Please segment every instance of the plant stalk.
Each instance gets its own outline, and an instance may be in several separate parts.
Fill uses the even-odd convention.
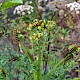
[[[41,75],[41,71],[40,69],[41,63],[41,47],[40,49],[41,45],[39,40],[38,43],[38,63],[37,76],[37,80],[41,80],[41,76],[40,78]]]
[[[49,73],[47,73],[47,75],[45,77],[46,80],[52,73],[52,72],[56,70],[58,66],[62,64],[71,54],[69,54],[59,62],[57,63],[59,64],[57,64],[51,69]]]

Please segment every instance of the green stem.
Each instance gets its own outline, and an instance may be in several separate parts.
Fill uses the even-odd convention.
[[[61,27],[59,27],[53,36],[53,40],[54,40],[56,36],[61,29]]]
[[[22,42],[21,40],[20,43],[20,44],[24,52],[25,52],[32,63],[34,65],[35,65],[34,63],[34,59],[33,61],[30,56],[28,54],[28,49],[24,47],[23,43]]]
[[[48,30],[48,38],[47,43],[48,41],[47,49],[48,53],[46,54],[46,58],[44,59],[48,59],[48,56],[50,52],[50,30]],[[44,74],[47,73],[47,61],[45,61],[45,69]]]
[[[49,73],[46,73],[48,74],[44,77],[47,78],[52,74],[52,72],[56,70],[59,65],[61,65],[61,63],[63,63],[70,55],[71,54],[68,55],[64,58],[57,64],[51,69]]]
[[[41,73],[40,69],[41,61],[41,50],[40,45],[40,41],[38,41],[38,63],[37,76],[37,80],[40,80]]]
[[[35,71],[34,73],[33,77],[34,75],[34,80],[37,80],[37,75]]]
[[[34,54],[34,43],[32,39],[31,40],[32,51],[32,54]]]

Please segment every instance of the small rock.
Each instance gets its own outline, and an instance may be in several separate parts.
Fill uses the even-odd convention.
[[[3,35],[0,41],[0,52],[1,54],[6,46],[7,48],[7,49],[9,52],[12,48],[13,50],[13,45],[11,43],[5,35]]]

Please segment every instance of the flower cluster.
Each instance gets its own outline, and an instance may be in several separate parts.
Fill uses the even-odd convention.
[[[80,4],[76,2],[74,2],[72,3],[66,4],[65,6],[71,10],[69,11],[75,11],[77,13],[75,14],[80,14]]]
[[[46,28],[50,29],[54,28],[52,27],[56,25],[57,24],[53,21],[47,21]]]
[[[34,21],[33,19],[33,22],[28,24],[30,25],[26,28],[31,32],[32,32],[32,36],[31,34],[30,39],[37,40],[38,40],[45,34],[46,37],[47,35],[47,31],[49,30],[53,30],[54,26],[56,26],[56,23],[54,21],[50,21],[42,20],[35,19]]]
[[[38,2],[39,2],[43,1],[43,0],[38,0]],[[45,2],[49,1],[48,0],[44,0],[44,1]]]
[[[33,13],[33,7],[30,5],[20,5],[16,7],[13,12],[15,14],[20,14],[25,15],[26,13],[31,14],[32,11]]]
[[[39,31],[40,30],[43,30],[44,28],[45,23],[46,25],[46,21],[44,20],[40,20],[36,19],[31,23],[29,23],[29,25],[28,29],[31,30],[37,27]]]
[[[55,12],[61,10],[59,9],[64,9],[66,7],[64,7],[67,2],[64,0],[55,0],[50,2],[49,2],[46,7]]]
[[[41,38],[43,34],[41,33],[34,33],[30,38],[30,39],[37,40]]]
[[[50,21],[40,20],[35,19],[33,22],[34,23],[30,23],[28,29],[29,30],[31,30],[37,27],[38,28],[36,29],[41,31],[47,29],[52,29],[54,25],[55,27],[56,23],[54,21]]]

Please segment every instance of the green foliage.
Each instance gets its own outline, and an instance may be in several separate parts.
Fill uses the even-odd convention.
[[[38,34],[40,32],[42,33],[43,32],[44,33],[44,29],[46,29],[46,32],[45,32],[47,35],[45,36],[43,35],[43,37],[41,39],[36,39],[36,37],[34,38],[34,40],[32,38],[30,38],[31,42],[33,42],[32,44],[32,51],[35,51],[34,47],[33,48],[34,44],[33,44],[36,41],[36,43],[38,46],[36,46],[38,49],[37,50],[38,50],[38,60],[37,60],[37,64],[35,64],[35,60],[32,60],[32,57],[28,53],[29,51],[28,48],[26,49],[22,43],[22,42],[19,43],[21,44],[23,50],[24,50],[25,53],[27,54],[28,57],[33,65],[33,66],[36,66],[34,69],[36,72],[33,75],[36,74],[36,75],[35,75],[36,77],[34,77],[35,78],[34,80],[41,80],[41,75],[42,75],[41,71],[42,72],[42,70],[40,69],[40,66],[42,64],[42,59],[41,58],[44,58],[42,56],[43,55],[43,52],[45,50],[45,48],[43,48],[44,45],[44,47],[47,46],[48,44],[47,44],[48,42],[45,41],[47,37],[47,39],[50,38],[51,41],[51,37],[50,36],[52,36],[52,35],[49,36],[48,33],[50,33],[52,30],[55,29],[55,25],[54,24],[53,25],[52,24],[50,25],[50,24],[48,24],[48,27],[46,23],[45,26],[46,28],[44,28],[44,25],[43,25],[43,28],[44,28],[43,31],[41,29],[40,30],[36,28],[38,28],[38,26],[37,27],[35,26],[35,27],[33,27],[35,23],[35,21],[34,24],[31,24],[29,26],[31,28],[29,29],[30,30],[30,34],[33,35],[33,33],[37,33],[35,35]],[[48,79],[49,80],[51,77],[52,79],[56,79],[57,80],[57,79],[63,79],[63,75],[64,75],[64,73],[66,70],[64,69],[64,65],[62,65],[66,59],[67,58],[70,56],[70,54],[65,57],[65,58],[64,58],[60,61],[57,60],[56,55],[55,58],[52,57],[54,59],[54,61],[56,61],[54,62],[54,66],[52,67],[49,72],[46,72],[46,75],[44,76],[44,74],[43,74],[43,80],[46,79],[46,80]],[[53,35],[53,39],[55,39],[55,38],[57,34],[61,28],[60,28],[55,31],[55,34]],[[43,39],[44,40],[44,44],[41,44],[41,39]],[[55,76],[52,77],[51,74],[54,72],[54,74]],[[42,27],[42,26],[41,26],[43,23],[41,23],[41,25],[39,27]],[[48,55],[46,50],[46,55]],[[51,60],[50,60],[50,63],[51,63]],[[74,64],[75,62],[73,63],[74,65],[76,64]],[[72,64],[71,64],[71,67],[72,67]],[[37,20],[36,22],[39,21]],[[49,21],[49,23],[51,22]],[[55,62],[57,62],[56,64]],[[55,76],[57,76],[57,78]],[[66,79],[66,77],[64,79]],[[61,71],[61,72],[58,72]],[[36,79],[37,76],[37,79]],[[38,37],[38,35],[37,36]],[[33,53],[34,54],[34,52]],[[51,54],[51,52],[50,53]],[[56,58],[56,60],[55,59]],[[47,61],[47,62],[49,62]],[[71,70],[69,69],[69,70]],[[62,71],[62,70],[64,70]],[[59,74],[59,73],[61,73]],[[48,23],[48,22],[47,22]],[[47,27],[46,26],[47,26]],[[43,49],[43,50],[42,50]],[[53,56],[53,55],[52,55]]]
[[[0,79],[3,80],[7,80],[5,79],[12,80],[14,78],[18,77],[19,79],[20,80],[24,80],[25,77],[27,79],[30,80],[32,79],[32,75],[31,75],[33,71],[32,66],[30,63],[30,62],[25,54],[19,54],[16,52],[12,50],[10,51],[12,52],[7,51],[7,50],[6,46],[4,52],[0,54]],[[3,72],[2,74],[2,69],[3,69],[6,75],[6,76],[5,78]],[[15,58],[17,57],[19,59],[13,60],[11,59]]]
[[[74,66],[75,68],[76,63],[73,61],[72,60],[70,61],[65,65],[63,63],[64,59],[60,61],[59,60],[54,54],[50,53],[51,57],[50,61],[48,61],[48,66],[50,67],[49,71],[46,76],[43,74],[43,70],[42,70],[40,65],[41,63],[42,62],[40,56],[41,58],[40,52],[38,58],[39,58],[38,60],[38,64],[36,61],[32,62],[30,58],[30,55],[29,57],[25,55],[27,54],[19,54],[12,50],[11,51],[7,51],[7,47],[5,47],[4,50],[4,52],[0,54],[0,79],[2,80],[9,79],[7,80],[12,80],[12,79],[17,77],[19,80],[25,80],[23,79],[33,80],[31,79],[38,80],[45,80],[46,77],[46,80],[54,80],[52,79],[57,80],[62,80],[62,79],[66,80],[66,76],[65,72],[68,71],[70,71]],[[3,69],[6,75],[6,76],[5,78],[4,74],[2,74],[2,69]],[[13,58],[17,58],[16,57],[18,58],[16,60],[12,60]],[[38,46],[40,47],[40,45]],[[42,48],[38,48],[40,49]],[[40,51],[42,50],[38,50]],[[40,72],[39,70],[40,68]]]
[[[67,30],[63,28],[61,29],[61,33],[65,36],[67,34]]]
[[[21,0],[9,0],[6,2],[2,3],[1,7],[2,9],[6,9],[10,8],[19,4],[23,4],[23,1]]]
[[[31,4],[34,8],[34,13],[30,14],[31,15],[27,15],[21,16],[22,15],[17,16],[9,26],[10,28],[12,25],[14,29],[15,27],[19,29],[21,28],[21,32],[23,28],[24,28],[27,36],[28,33],[28,38],[30,42],[30,49],[28,46],[27,49],[23,43],[24,38],[24,34],[18,32],[17,36],[20,40],[20,44],[22,48],[24,53],[22,54],[18,54],[20,53],[13,51],[15,50],[8,51],[7,47],[4,47],[4,49],[3,53],[0,54],[0,79],[3,80],[12,80],[14,78],[18,78],[20,80],[67,80],[66,77],[66,72],[68,72],[73,68],[74,68],[77,63],[78,62],[72,61],[74,60],[69,60],[65,65],[64,62],[70,55],[69,53],[64,59],[60,60],[55,56],[54,51],[50,51],[49,49],[51,44],[52,46],[54,41],[57,38],[58,34],[59,33],[60,33],[64,36],[66,36],[67,32],[67,29],[63,28],[57,26],[55,21],[52,20],[53,15],[52,14],[52,12],[48,13],[47,15],[48,16],[49,17],[44,16],[47,14],[44,12],[43,11],[42,17],[41,19],[41,14],[39,14],[38,5],[36,4],[36,0],[32,0],[32,4]],[[1,9],[3,14],[4,14],[3,19],[4,21],[7,17],[7,15],[5,11],[7,9],[20,4],[23,4],[23,1],[21,0],[8,0],[8,1],[1,4]],[[48,69],[46,71],[42,69],[43,65],[43,62],[47,64],[47,67],[44,69]],[[72,54],[78,52],[80,52],[80,48],[78,47],[79,48],[75,51],[70,54]],[[74,46],[72,45],[68,47],[70,51]],[[70,22],[68,21],[67,20],[69,27],[71,22],[71,17],[70,19]],[[35,59],[35,51],[37,54],[37,59]],[[24,27],[23,25],[24,25],[23,23],[27,24],[25,28]],[[6,33],[10,33],[8,28]],[[71,80],[77,80],[77,78],[75,78]],[[42,56],[45,55],[45,57]],[[50,15],[51,13],[51,16],[48,15]],[[40,19],[35,19],[38,18]],[[50,60],[49,58],[50,55]],[[13,35],[12,37],[14,37]],[[6,78],[5,76],[6,74]],[[45,19],[47,20],[44,20]]]
[[[79,80],[79,78],[72,78],[74,79],[69,79],[72,80]]]

